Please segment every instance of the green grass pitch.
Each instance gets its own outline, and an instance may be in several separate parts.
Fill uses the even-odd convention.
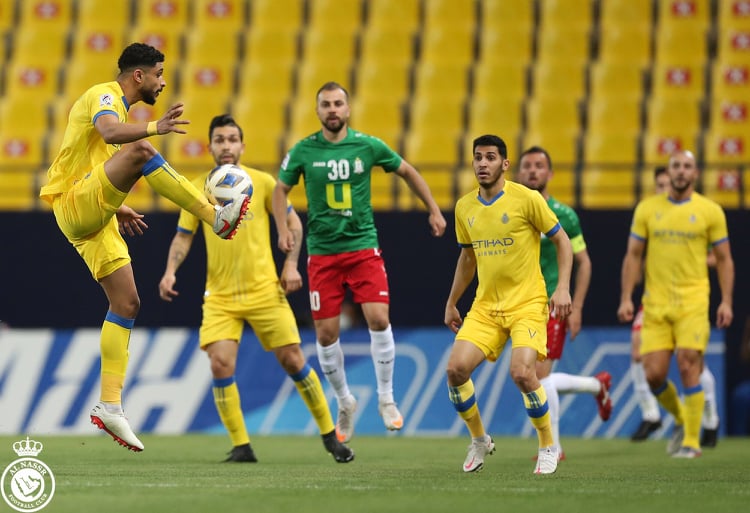
[[[256,464],[220,463],[229,447],[228,437],[212,435],[142,436],[146,450],[138,454],[128,452],[104,436],[33,436],[45,445],[38,457],[51,468],[57,482],[54,498],[42,511],[46,513],[94,511],[102,513],[133,512],[301,513],[374,512],[552,512],[675,512],[746,511],[750,500],[750,439],[721,439],[716,449],[709,449],[697,460],[675,460],[665,454],[665,440],[634,443],[624,439],[615,440],[562,438],[567,458],[559,466],[556,475],[533,476],[536,439],[496,438],[497,453],[487,458],[483,472],[465,475],[461,469],[469,438],[355,437],[350,444],[357,456],[351,464],[338,464],[325,452],[320,437],[290,436],[252,437],[252,444],[260,461]],[[0,466],[3,470],[16,457],[10,446],[22,436],[0,438]],[[2,500],[0,512],[13,511]]]

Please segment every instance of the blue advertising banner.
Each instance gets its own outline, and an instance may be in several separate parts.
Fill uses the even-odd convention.
[[[0,331],[0,434],[88,434],[94,432],[87,415],[99,396],[99,329],[74,330],[8,329]],[[224,432],[213,403],[209,365],[206,355],[197,348],[197,330],[174,328],[150,329],[133,329],[130,345],[130,362],[123,396],[125,410],[135,431],[145,433]],[[393,330],[398,344],[394,387],[396,399],[406,421],[401,433],[386,432],[377,411],[377,394],[367,329],[342,332],[348,382],[359,403],[356,418],[357,434],[400,436],[430,435],[455,436],[467,434],[448,397],[444,372],[454,336],[446,327]],[[630,372],[630,333],[627,327],[584,329],[574,342],[567,342],[564,355],[554,371],[590,376],[604,369],[612,374],[613,415],[607,423],[600,420],[592,394],[561,395],[561,436],[604,437],[629,437],[640,422],[640,412],[633,393]],[[291,382],[271,354],[263,351],[251,330],[246,330],[240,346],[236,377],[250,434],[316,434],[316,426]],[[530,436],[534,433],[524,410],[521,396],[509,375],[509,350],[495,363],[482,363],[473,376],[484,423],[490,433],[497,436]],[[724,417],[724,333],[715,330],[705,359],[716,378],[720,417]],[[313,332],[302,331],[303,351],[319,374]],[[335,420],[337,401],[321,376]],[[664,436],[672,422],[665,413],[665,425],[655,436]],[[670,377],[679,386],[679,378],[674,364]]]

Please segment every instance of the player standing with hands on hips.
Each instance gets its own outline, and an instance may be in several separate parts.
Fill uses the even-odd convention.
[[[128,362],[129,339],[140,305],[127,245],[118,231],[141,234],[146,227],[142,216],[123,204],[129,191],[142,176],[156,192],[210,224],[214,232],[226,239],[232,238],[248,207],[248,195],[225,207],[219,208],[209,203],[202,192],[174,170],[145,138],[172,133],[184,134],[183,105],[179,103],[171,106],[161,119],[147,123],[128,123],[128,109],[140,100],[152,106],[166,85],[163,75],[164,55],[158,50],[143,43],[133,43],[124,49],[118,60],[119,73],[115,81],[93,85],[72,106],[60,149],[48,172],[48,183],[40,190],[40,197],[51,204],[58,226],[84,260],[92,275],[101,285],[110,304],[101,331],[101,400],[90,412],[91,421],[121,445],[134,451],[141,451],[145,447],[132,430],[123,412],[121,398]]]
[[[463,472],[476,472],[483,468],[484,458],[494,452],[496,446],[482,424],[471,374],[484,360],[497,361],[509,337],[512,341],[510,375],[522,394],[527,413],[537,432],[539,444],[535,474],[555,473],[558,462],[558,452],[554,443],[546,392],[536,375],[536,362],[544,360],[547,353],[547,324],[551,309],[557,319],[563,321],[571,314],[570,282],[573,258],[570,240],[541,194],[503,178],[510,165],[505,142],[497,135],[484,135],[473,140],[473,165],[479,188],[459,199],[455,207],[456,238],[461,249],[445,310],[444,322],[456,335],[447,366],[449,397],[456,411],[466,424],[472,439],[463,467]],[[555,245],[558,267],[557,287],[549,298],[540,266],[540,243],[542,233]],[[476,274],[478,278],[478,287],[471,309],[463,320],[456,305]]]
[[[394,400],[393,383],[395,344],[389,318],[389,291],[386,273],[373,216],[370,175],[373,167],[380,166],[387,172],[394,172],[407,183],[428,209],[430,228],[434,236],[443,236],[446,222],[431,194],[429,187],[417,170],[378,138],[351,129],[348,125],[350,113],[348,93],[339,83],[327,82],[316,93],[316,112],[322,126],[321,130],[299,141],[287,154],[281,166],[273,200],[273,209],[281,251],[292,251],[296,243],[286,224],[286,209],[288,194],[303,175],[308,205],[307,236],[309,290],[320,365],[338,400],[337,434],[340,441],[347,442],[353,435],[357,401],[348,388],[344,366],[344,354],[339,341],[341,304],[348,286],[355,302],[361,304],[371,337],[371,353],[377,379],[378,409],[387,430],[400,430],[404,425],[403,417]]]

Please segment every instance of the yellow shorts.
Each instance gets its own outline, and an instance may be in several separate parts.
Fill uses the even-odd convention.
[[[235,340],[240,342],[245,321],[249,324],[258,338],[262,346],[266,351],[289,344],[299,344],[301,341],[295,317],[282,289],[278,286],[278,294],[265,294],[262,303],[253,302],[253,304],[243,303],[215,296],[209,296],[205,298],[203,306],[203,317],[199,334],[200,346],[203,350],[207,345],[220,340]]]
[[[710,335],[709,304],[705,301],[698,301],[678,307],[646,304],[644,310],[643,324],[641,330],[641,354],[665,350],[672,351],[676,349],[692,349],[704,353],[707,347]]]
[[[488,360],[497,361],[508,339],[511,338],[512,347],[530,347],[537,351],[537,358],[540,362],[545,359],[547,354],[547,337],[548,305],[544,303],[530,306],[505,315],[493,315],[492,311],[480,305],[473,305],[456,336],[456,340],[465,340],[477,346],[485,355]]]
[[[83,179],[76,182],[70,190],[55,197],[52,207],[57,223],[63,233],[81,255],[94,278],[99,280],[131,262],[127,246],[119,232],[115,213],[127,196],[127,193],[120,191],[113,186],[104,172],[104,163],[98,165]]]

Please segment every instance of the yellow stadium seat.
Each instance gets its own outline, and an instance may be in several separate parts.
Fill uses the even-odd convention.
[[[628,63],[613,63],[601,60],[589,66],[589,99],[612,98],[620,98],[626,100],[640,100],[644,93],[644,69],[639,65]]]
[[[166,30],[181,32],[188,26],[190,11],[190,0],[135,0],[135,25],[148,24],[145,26],[158,26]]]
[[[6,66],[5,71],[5,96],[20,97],[26,95],[36,98],[38,100],[50,100],[57,94],[58,88],[58,61],[52,61],[45,63],[29,64],[13,62]]]
[[[746,0],[726,0],[718,3],[717,21],[720,29],[737,28],[750,28],[750,6]]]
[[[651,58],[651,24],[632,24],[612,25],[600,31],[598,59],[600,63],[644,67],[650,64]]]
[[[84,29],[88,30],[105,28],[110,29],[118,28],[122,31],[131,26],[131,1],[115,2],[111,0],[86,0],[77,2],[77,29]]]
[[[727,129],[725,130],[711,130],[705,134],[703,143],[704,149],[704,159],[707,165],[730,165],[747,164],[750,160],[750,149],[748,145],[750,141],[747,130],[737,129]]]
[[[433,197],[441,210],[448,211],[452,210],[455,206],[454,185],[454,174],[451,168],[444,168],[440,169],[421,169],[420,173],[430,188]],[[413,192],[409,190],[408,187],[401,187],[406,192],[412,196],[416,205],[424,206],[420,200],[414,196]]]
[[[731,98],[746,97],[750,96],[750,62],[744,62],[734,59],[730,59],[725,61],[718,61],[714,63],[711,72],[711,89],[714,98]]]
[[[594,164],[609,164],[616,165],[621,163],[634,164],[638,161],[638,133],[602,133],[595,130],[589,130],[585,135],[583,142],[583,151],[584,161],[587,165]]]
[[[201,63],[200,62],[183,62],[180,67],[180,88],[177,97],[206,95],[217,96],[224,98],[228,97],[234,90],[234,75],[235,71],[233,62],[205,62]]]
[[[244,0],[193,0],[193,13],[192,18],[194,27],[200,28],[213,27],[221,28],[230,32],[235,32],[241,30],[245,24],[247,17],[246,6],[247,2]]]
[[[481,97],[473,96],[469,105],[468,134],[474,137],[484,134],[497,134],[505,140],[516,140],[522,129],[522,102],[499,93],[498,95]]]
[[[181,58],[181,52],[182,30],[174,30],[164,26],[159,25],[158,21],[147,19],[135,25],[132,29],[129,34],[127,43],[140,42],[152,46],[165,54],[165,68],[172,67],[172,64],[177,64]]]
[[[452,63],[468,65],[473,61],[474,51],[474,26],[449,25],[447,26],[431,26],[422,31],[421,40],[421,62],[444,63]]]
[[[575,196],[576,182],[576,173],[572,166],[558,166],[555,164],[552,175],[548,183],[548,190],[553,197],[559,201],[567,205],[574,205],[576,202]]]
[[[534,3],[514,0],[485,0],[480,3],[481,12],[480,19],[482,26],[483,32],[487,32],[501,30],[508,28],[519,27],[523,30],[527,30],[526,35],[534,22]]]
[[[354,92],[357,97],[363,99],[386,97],[391,101],[400,102],[408,98],[411,64],[404,62],[386,61],[368,62],[361,60],[354,73]]]
[[[525,61],[510,62],[501,66],[476,64],[473,73],[473,87],[472,96],[476,98],[487,98],[501,96],[516,101],[520,101],[526,97],[529,88],[528,67]]]
[[[269,104],[269,109],[275,108],[284,104],[288,99],[292,90],[293,63],[281,61],[267,63],[247,62],[238,67],[239,74],[238,99],[245,97],[262,98]]]
[[[615,169],[593,166],[587,166],[581,175],[581,200],[583,208],[598,209],[629,209],[634,207],[636,203],[636,183],[634,169]]]
[[[73,37],[71,59],[77,61],[84,61],[89,62],[98,66],[103,66],[107,68],[115,67],[120,56],[126,45],[122,27],[108,28],[105,26],[98,27],[84,28],[77,28],[73,33]]]
[[[269,28],[273,27],[286,32],[291,29],[298,29],[301,25],[305,2],[304,0],[253,0],[250,4],[250,17],[251,27],[253,30],[260,27]]]
[[[467,95],[469,71],[468,63],[450,63],[422,62],[416,66],[414,74],[414,94],[415,98],[424,97],[432,98],[441,97],[445,98],[449,101],[462,101]]]
[[[208,131],[211,121],[215,116],[229,112],[229,96],[209,95],[200,93],[195,95],[191,95],[185,94],[180,96],[180,100],[184,103],[184,113],[182,118],[191,122],[183,127],[188,134],[174,134],[177,139],[187,138],[198,138],[204,144],[208,144]],[[161,106],[157,115],[161,115],[166,107],[166,105]]]
[[[330,81],[334,81],[338,83],[348,90],[350,89],[350,78],[351,72],[349,63],[322,61],[317,61],[305,58],[297,68],[296,85],[296,98],[302,98],[310,103],[311,108],[314,108],[316,100],[316,94],[319,88],[324,84]]]
[[[572,25],[563,24],[546,27],[538,33],[537,44],[537,63],[542,62],[557,62],[560,56],[564,54],[566,63],[583,65],[588,62],[590,54],[590,25]]]
[[[476,17],[476,6],[474,0],[431,0],[424,3],[424,27],[428,28],[442,26],[453,26],[459,28],[470,27],[474,25]]]
[[[205,64],[212,63],[222,64],[231,66],[238,61],[240,42],[239,33],[234,30],[211,25],[200,28],[191,28],[185,35],[185,50],[184,61],[192,63],[201,63]]]
[[[70,61],[63,69],[62,80],[62,92],[64,97],[71,103],[91,87],[95,84],[114,81],[118,75],[117,60],[109,61],[105,63],[89,61],[82,59]]]
[[[554,123],[550,123],[547,127],[526,130],[523,135],[521,147],[524,149],[534,146],[540,146],[546,149],[555,163],[555,167],[558,171],[563,168],[568,167],[579,160],[578,155],[578,133],[574,130],[561,130],[556,127]]]
[[[717,38],[717,58],[721,60],[737,59],[750,64],[750,26],[741,28],[732,28],[725,30],[719,31]]]
[[[682,98],[699,99],[703,97],[705,92],[704,66],[700,64],[666,63],[655,64],[652,71],[652,95],[662,98]]]
[[[313,94],[303,96],[297,96],[290,104],[290,113],[289,117],[290,121],[289,128],[284,146],[288,148],[303,138],[315,133],[321,129],[321,123],[316,114],[316,100]]]
[[[641,25],[650,28],[652,19],[652,0],[609,0],[600,3],[600,21],[603,31],[625,25]]]
[[[460,161],[460,147],[458,134],[447,130],[443,131],[438,127],[432,127],[431,131],[426,129],[420,131],[412,130],[407,133],[404,138],[404,158],[423,172],[433,166],[454,166]]]
[[[419,25],[420,7],[420,0],[379,0],[376,2],[368,2],[367,19],[368,30],[372,29],[403,32],[413,32],[417,30]]]
[[[286,65],[295,64],[298,52],[297,30],[282,29],[281,27],[260,25],[250,30],[246,31],[244,41],[244,53],[245,59],[243,65]]]
[[[362,33],[360,41],[360,68],[373,64],[390,63],[403,65],[412,63],[415,55],[415,32],[411,30],[397,29],[386,27],[381,28],[369,26]]]
[[[533,96],[537,98],[551,97],[574,100],[583,98],[585,91],[585,66],[575,62],[570,63],[563,61],[536,62],[531,71]]]
[[[715,201],[725,208],[738,208],[741,202],[740,185],[740,170],[736,168],[718,167],[701,170],[701,192],[709,198]]]
[[[44,29],[55,30],[70,27],[73,17],[74,0],[26,0],[19,2],[20,16],[19,22],[21,27],[25,29],[33,27]]]
[[[401,102],[387,95],[380,97],[364,97],[356,96],[350,101],[351,113],[350,126],[381,139],[392,148],[397,149],[403,123],[402,107]]]
[[[44,131],[38,131],[35,133],[24,133],[16,131],[13,127],[4,126],[0,128],[0,169],[15,169],[28,171],[30,173],[43,164],[44,156]]]
[[[652,166],[659,165],[666,165],[669,158],[674,152],[682,150],[692,150],[696,147],[697,137],[697,133],[690,133],[684,130],[673,132],[648,131],[644,134],[642,142],[642,151],[643,161],[647,164]]]
[[[52,25],[48,27],[36,25],[22,26],[13,31],[13,37],[11,45],[12,51],[11,62],[28,65],[37,64],[49,65],[62,63],[66,56],[67,40],[69,30],[67,25]]]
[[[264,96],[259,95],[255,98],[244,96],[238,96],[233,102],[230,108],[230,112],[242,129],[246,148],[242,161],[270,170],[276,170],[283,156],[281,145],[285,122],[283,107],[275,108],[269,104]]]
[[[347,66],[351,64],[355,53],[355,45],[356,39],[355,35],[340,34],[336,28],[326,28],[316,29],[310,28],[304,33],[303,40],[303,56],[305,60],[312,60],[318,62],[330,61],[339,62]]]
[[[655,62],[659,63],[682,62],[688,62],[700,64],[705,62],[708,54],[708,40],[706,30],[697,29],[691,25],[674,24],[661,27],[655,32]]]
[[[0,33],[4,34],[6,30],[15,24],[16,16],[16,0],[0,0]]]
[[[395,206],[395,195],[396,185],[394,180],[397,180],[395,173],[386,173],[379,169],[373,169],[371,176],[371,203],[374,211],[386,211],[393,210]]]
[[[2,167],[0,170],[0,181],[3,185],[0,188],[0,210],[30,210],[34,207],[38,193],[38,189],[35,183],[35,174],[27,169],[8,168]]]
[[[532,97],[526,102],[526,125],[528,129],[537,132],[542,130],[563,132],[568,133],[577,133],[581,126],[578,102],[575,100],[567,100],[563,101],[557,98],[549,97],[544,97],[540,98]]]
[[[533,33],[528,26],[518,25],[508,25],[496,30],[483,30],[479,37],[479,56],[480,64],[484,67],[499,67],[496,62],[504,56],[513,55],[515,62],[526,65],[530,60],[532,55],[533,41]],[[502,67],[508,66],[512,62],[504,61]]]
[[[711,12],[711,0],[661,0],[656,2],[660,23],[659,30],[668,25],[675,25],[680,24],[693,26],[697,28],[707,28],[710,22]]]
[[[646,125],[649,130],[669,134],[678,134],[682,133],[693,134],[701,130],[701,114],[700,103],[696,100],[688,98],[651,97],[646,104]]]
[[[461,100],[451,102],[442,98],[431,98],[427,96],[420,96],[410,102],[409,121],[409,128],[410,132],[418,132],[429,131],[431,132],[440,131],[454,137],[462,131],[463,127],[463,101]]]
[[[710,104],[710,119],[709,126],[711,130],[717,129],[722,130],[742,130],[750,133],[750,98],[747,96],[739,96],[734,98],[718,98],[714,97]]]
[[[0,130],[14,134],[43,135],[47,130],[49,126],[49,115],[47,102],[41,102],[36,98],[30,96],[26,96],[19,98],[15,98],[11,96],[4,96],[0,98]]]
[[[309,3],[309,15],[308,30],[322,30],[328,33],[336,32],[340,35],[347,33],[354,34],[362,24],[362,2],[359,0],[317,0]]]
[[[592,135],[608,135],[621,134],[631,136],[640,132],[642,124],[640,103],[638,99],[613,96],[599,96],[591,98],[588,103],[586,117],[587,121],[586,125],[588,133]]]
[[[577,24],[590,25],[592,21],[592,14],[593,2],[590,0],[545,0],[540,3],[540,12],[541,22],[545,29],[555,25],[566,25]]]

